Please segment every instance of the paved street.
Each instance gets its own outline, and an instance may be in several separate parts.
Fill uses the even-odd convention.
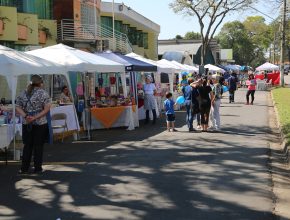
[[[92,142],[58,144],[51,146],[46,146],[44,160],[48,163],[44,167],[46,171],[42,176],[29,176],[21,177],[16,175],[19,166],[15,164],[0,165],[0,219],[63,219],[108,219],[129,220],[133,219],[164,220],[214,220],[218,219],[253,220],[266,220],[275,219],[272,214],[274,207],[271,176],[269,170],[269,148],[268,109],[267,92],[257,91],[255,105],[251,106],[244,105],[245,99],[245,90],[240,89],[237,94],[236,103],[228,104],[225,96],[221,109],[223,129],[221,133],[188,133],[184,121],[184,112],[177,112],[177,128],[180,132],[166,132],[164,118],[160,119],[157,125],[144,125],[133,131],[127,131],[123,129],[104,130],[95,132]]]

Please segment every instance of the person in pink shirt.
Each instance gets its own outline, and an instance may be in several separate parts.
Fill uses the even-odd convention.
[[[256,87],[257,83],[255,78],[253,74],[249,74],[248,80],[246,82],[247,87],[248,85],[248,90],[246,96],[246,100],[247,100],[246,104],[249,105],[249,104],[253,105],[255,90],[256,92]],[[251,94],[251,103],[249,103],[249,97]]]

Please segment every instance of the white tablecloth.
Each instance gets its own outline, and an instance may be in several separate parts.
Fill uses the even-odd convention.
[[[266,90],[266,82],[263,80],[257,80],[257,83],[256,90],[263,90],[261,91]]]
[[[67,117],[67,121],[68,131],[79,130],[80,130],[79,122],[77,117],[74,105],[64,105],[66,106],[61,106],[53,108],[50,110],[50,114],[52,115],[58,113],[65,113]],[[58,121],[52,121],[52,125],[63,125],[65,121],[61,120],[56,120]],[[58,133],[63,132],[63,129],[54,129],[54,133]]]
[[[22,137],[22,124],[16,124],[15,130],[15,134],[13,131],[13,124],[5,124],[0,126],[0,149],[2,149],[9,146],[14,137],[17,133],[18,132]]]
[[[125,106],[125,110],[121,113],[120,117],[115,121],[111,127],[128,127],[127,131],[128,130],[133,130],[136,128],[134,127],[139,127],[139,122],[137,108],[135,112],[132,110],[132,106]],[[91,130],[98,129],[103,129],[105,128],[102,123],[95,118],[96,117],[91,116]],[[84,126],[87,128],[89,128],[89,124],[88,126]]]

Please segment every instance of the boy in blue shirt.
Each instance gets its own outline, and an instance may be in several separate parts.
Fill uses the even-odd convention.
[[[172,93],[168,92],[166,94],[166,98],[167,98],[164,102],[164,107],[166,115],[167,128],[168,132],[170,132],[171,127],[173,132],[177,131],[174,126],[175,118],[174,105],[176,104],[172,99]]]

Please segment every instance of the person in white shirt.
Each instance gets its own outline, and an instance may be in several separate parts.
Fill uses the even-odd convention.
[[[156,112],[155,105],[156,107],[155,100],[154,94],[155,95],[156,93],[156,88],[154,83],[152,83],[152,78],[149,74],[148,76],[147,74],[145,83],[146,82],[143,86],[144,96],[144,108],[146,111],[146,118],[145,123],[147,124],[149,121],[149,111],[152,111],[153,115],[153,124],[157,123],[156,122]]]

